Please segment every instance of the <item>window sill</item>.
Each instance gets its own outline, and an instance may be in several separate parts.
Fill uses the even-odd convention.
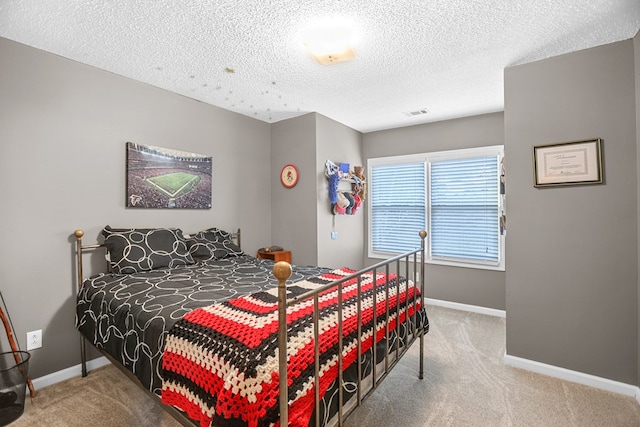
[[[438,265],[451,266],[449,267],[468,268],[481,270],[500,271],[506,271],[504,264],[498,265],[453,261],[441,259],[427,259],[424,264]],[[391,252],[385,253],[381,253],[369,253],[368,256],[371,259],[386,259],[400,254]],[[420,261],[420,257],[418,254],[417,260]]]
[[[483,270],[501,271],[505,271],[505,265],[498,265],[478,263],[466,262],[460,262],[444,260],[436,259],[427,259],[425,264],[441,265],[455,267],[476,269]]]

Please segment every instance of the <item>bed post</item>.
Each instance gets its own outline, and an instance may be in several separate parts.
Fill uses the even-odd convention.
[[[428,233],[424,230],[422,230],[418,233],[421,239],[420,264],[420,289],[423,307],[426,304],[424,291],[425,273],[425,239]],[[420,346],[419,379],[423,379],[424,365],[424,329],[420,327],[420,336],[419,334]]]
[[[288,424],[288,389],[287,366],[287,323],[286,316],[287,306],[286,283],[287,279],[291,276],[292,270],[291,266],[287,262],[281,261],[272,266],[274,275],[278,280],[278,317],[279,321],[278,328],[279,368],[279,393],[280,427],[286,427]]]
[[[77,284],[78,292],[81,288],[83,283],[82,252],[82,238],[85,233],[81,230],[75,230],[74,234],[76,238],[77,266],[78,281]],[[81,364],[82,378],[87,376],[86,349],[86,345],[84,337],[81,334]]]

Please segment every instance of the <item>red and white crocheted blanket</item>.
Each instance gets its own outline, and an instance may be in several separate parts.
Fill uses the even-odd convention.
[[[162,364],[163,372],[162,401],[180,409],[203,426],[224,425],[227,419],[252,427],[278,425],[279,413],[277,288],[194,310],[174,325],[167,338]],[[315,406],[313,315],[313,298],[293,305],[287,310],[288,340],[289,426],[307,426]],[[320,313],[320,397],[338,376],[337,346],[338,342],[337,286],[321,294],[319,299]],[[373,346],[374,299],[376,306],[376,343],[385,338],[386,322],[386,275],[377,273],[375,283],[371,273],[361,279],[362,353]],[[357,356],[357,282],[354,278],[343,285],[343,370],[353,363]],[[397,321],[404,322],[407,304],[409,317],[420,307],[420,300],[413,295],[420,291],[410,284],[407,292],[405,279],[401,278],[399,288],[400,302],[410,301],[401,307],[399,317],[394,308],[397,297],[396,275],[389,275],[390,330],[394,329]],[[353,270],[343,268],[287,286],[288,298],[337,280],[354,273]]]

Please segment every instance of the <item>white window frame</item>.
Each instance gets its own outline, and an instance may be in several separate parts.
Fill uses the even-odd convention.
[[[429,180],[431,164],[433,162],[477,157],[496,156],[499,166],[504,158],[504,145],[498,145],[492,146],[444,151],[398,156],[372,158],[367,160],[367,176],[372,177],[371,168],[375,166],[424,162],[426,167],[425,222],[424,228],[428,233],[426,241],[426,263],[469,268],[490,270],[505,271],[505,233],[499,231],[498,240],[498,262],[492,262],[452,259],[434,257],[431,253],[430,224],[431,207],[429,202],[430,184]],[[368,258],[382,259],[395,254],[390,252],[374,251],[372,247],[372,209],[371,197],[368,197],[368,218],[367,222],[368,232]],[[504,195],[498,194],[498,208],[499,216],[505,212]],[[498,181],[500,178],[500,173],[498,173]],[[499,186],[500,182],[495,183]]]

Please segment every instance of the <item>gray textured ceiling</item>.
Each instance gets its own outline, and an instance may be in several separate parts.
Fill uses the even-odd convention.
[[[634,37],[640,28],[640,0],[369,0],[365,1],[349,0],[181,0],[1,0],[0,5],[0,36],[267,122],[273,122],[315,111],[357,130],[366,132],[503,110],[503,71],[506,67]],[[322,66],[308,56],[299,38],[303,28],[319,19],[340,19],[351,23],[356,39],[354,60]],[[413,116],[407,113],[427,108],[428,114]]]

